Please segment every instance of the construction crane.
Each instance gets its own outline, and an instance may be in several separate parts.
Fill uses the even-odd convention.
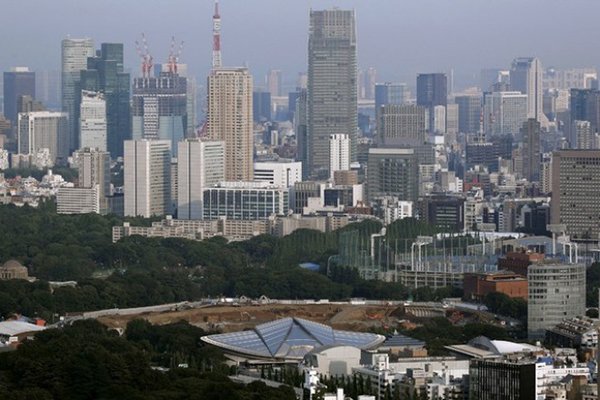
[[[169,72],[174,73],[178,73],[177,69],[179,61],[183,48],[184,43],[182,40],[176,52],[175,48],[176,44],[175,43],[175,37],[173,36],[171,41],[171,45],[168,60],[168,68]]]
[[[135,41],[137,53],[140,58],[142,75],[145,79],[151,76],[153,65],[153,58],[149,51],[147,41],[144,33],[141,33],[142,39],[141,45],[137,40]]]

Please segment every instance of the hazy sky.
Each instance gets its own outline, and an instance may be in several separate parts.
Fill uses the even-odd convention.
[[[248,64],[258,85],[264,82],[264,73],[270,68],[283,69],[285,82],[293,84],[298,72],[306,70],[306,53],[309,10],[333,7],[355,8],[357,17],[359,66],[376,66],[379,80],[396,80],[414,84],[416,73],[454,70],[457,86],[478,82],[478,72],[482,67],[507,66],[514,57],[533,55],[540,57],[544,66],[568,67],[583,66],[600,67],[599,37],[600,0],[225,0],[221,0],[223,61],[226,66]],[[139,71],[134,42],[145,32],[155,61],[166,61],[172,36],[185,42],[181,62],[188,63],[194,75],[202,81],[210,65],[211,49],[211,20],[213,5],[212,0],[2,0],[0,7],[0,67],[3,71],[14,65],[24,65],[39,69],[58,70],[60,66],[60,40],[65,37],[92,37],[98,46],[102,42],[124,42],[126,49],[126,64],[135,75]]]

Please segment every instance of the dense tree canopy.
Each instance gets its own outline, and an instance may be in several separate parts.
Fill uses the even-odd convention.
[[[35,340],[25,342],[14,352],[0,353],[0,398],[9,400],[54,399],[181,399],[249,400],[254,399],[292,400],[296,397],[291,387],[269,388],[260,382],[245,386],[232,383],[227,376],[229,370],[222,362],[222,355],[213,348],[202,345],[198,338],[205,332],[186,323],[179,323],[163,326],[153,326],[144,321],[131,321],[123,338],[94,320],[79,321],[63,329],[50,329],[36,335]],[[168,367],[168,372],[160,372],[153,367]]]

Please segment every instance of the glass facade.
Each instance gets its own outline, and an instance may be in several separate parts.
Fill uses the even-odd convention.
[[[204,190],[204,219],[217,219],[223,217],[230,219],[247,220],[267,219],[273,215],[283,215],[287,213],[289,208],[289,190],[280,188],[245,188],[241,187],[236,188],[218,187]]]
[[[201,339],[205,342],[236,353],[270,359],[274,358],[289,360],[298,360],[303,358],[305,354],[314,349],[324,346],[340,346],[344,345],[353,346],[366,350],[375,347],[384,341],[385,337],[377,334],[343,331],[335,330],[326,325],[298,318],[285,318],[256,326],[254,330],[206,336]]]

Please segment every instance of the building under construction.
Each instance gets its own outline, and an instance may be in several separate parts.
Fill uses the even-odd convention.
[[[181,45],[178,54],[175,53],[173,44],[166,64],[154,69],[153,58],[149,54],[144,38],[144,51],[138,50],[141,58],[142,76],[134,79],[133,84],[132,123],[132,136],[133,140],[144,139],[158,139],[171,141],[171,150],[176,157],[177,143],[185,137],[188,130],[188,91],[187,78],[179,74],[178,67],[178,61]]]

